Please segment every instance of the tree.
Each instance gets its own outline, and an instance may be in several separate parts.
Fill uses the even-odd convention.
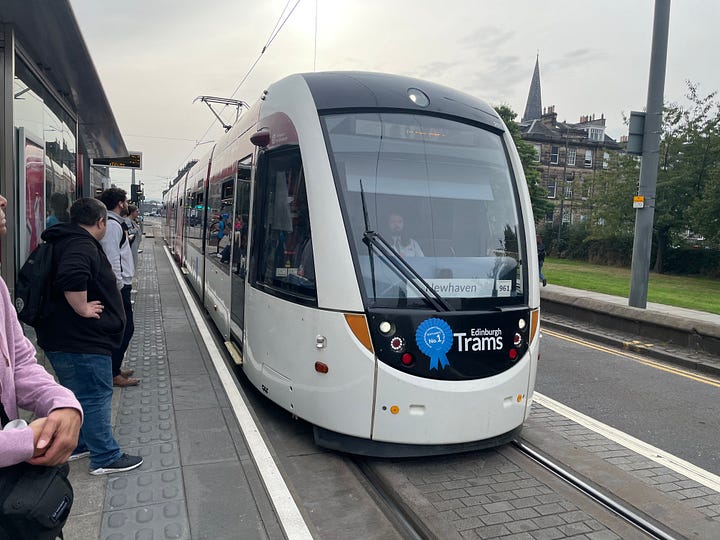
[[[632,198],[637,192],[640,170],[639,159],[634,156],[618,153],[613,155],[608,164],[608,168],[601,171],[596,176],[593,195],[594,199],[594,224],[598,225],[595,232],[596,236],[605,237],[618,234],[628,234],[632,236],[634,227],[635,211],[632,206]]]
[[[536,152],[534,147],[522,139],[519,126],[515,119],[518,115],[507,105],[501,105],[495,107],[496,112],[500,115],[512,137],[517,149],[523,169],[531,200],[531,204],[536,221],[540,218],[544,216],[553,209],[553,204],[547,198],[547,192],[540,184],[540,174],[536,165]]]
[[[713,242],[720,242],[720,105],[716,99],[716,93],[700,96],[696,85],[688,83],[687,104],[669,103],[664,108],[654,215],[655,272],[662,273],[667,252],[673,246],[682,245],[690,235],[702,235]],[[595,195],[595,206],[598,225],[592,233],[593,238],[620,239],[633,234],[636,212],[632,209],[631,198],[636,193],[639,176],[639,161],[630,155],[618,155],[600,176]]]
[[[657,243],[657,253],[654,270],[661,273],[665,255],[670,246],[681,242],[690,232],[717,239],[720,227],[718,220],[720,213],[720,197],[718,197],[720,177],[720,105],[716,99],[716,91],[704,97],[699,96],[697,85],[688,82],[688,106],[673,103],[665,107],[663,118],[663,131],[660,147],[660,158],[657,185],[654,229]]]

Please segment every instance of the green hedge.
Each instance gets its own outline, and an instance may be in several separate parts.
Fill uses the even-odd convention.
[[[720,278],[720,251],[701,248],[692,248],[684,247],[667,250],[663,262],[663,272],[667,273],[685,275],[701,275],[716,278]]]
[[[606,236],[598,236],[598,230],[593,231],[585,222],[571,225],[565,224],[559,234],[557,226],[549,225],[537,228],[544,239],[546,250],[550,255],[560,258],[585,261],[592,263],[629,268],[632,262],[633,236],[631,231],[623,233],[616,232]],[[720,276],[720,251],[702,248],[681,247],[669,249],[665,254],[663,264],[663,273],[682,275],[699,275],[716,278]],[[651,256],[651,268],[654,268],[656,249],[654,241]]]

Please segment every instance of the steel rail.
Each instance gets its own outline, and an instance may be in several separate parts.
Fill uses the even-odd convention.
[[[681,540],[679,536],[674,536],[671,532],[659,526],[638,513],[632,508],[620,501],[611,497],[549,458],[541,452],[523,442],[516,440],[511,443],[523,454],[554,474],[568,484],[582,492],[620,517],[651,536],[661,540]]]

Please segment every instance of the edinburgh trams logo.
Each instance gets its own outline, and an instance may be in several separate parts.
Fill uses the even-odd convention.
[[[454,350],[459,353],[495,351],[500,351],[503,347],[503,331],[499,328],[473,328],[467,331],[454,333],[447,322],[438,318],[431,318],[421,322],[416,331],[416,342],[421,352],[430,358],[429,370],[444,368],[450,365],[447,355],[455,344]]]

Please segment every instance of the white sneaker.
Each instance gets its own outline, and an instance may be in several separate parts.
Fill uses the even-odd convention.
[[[83,452],[74,453],[68,458],[68,462],[76,461],[76,460],[87,457],[91,454],[89,451],[81,451]]]

